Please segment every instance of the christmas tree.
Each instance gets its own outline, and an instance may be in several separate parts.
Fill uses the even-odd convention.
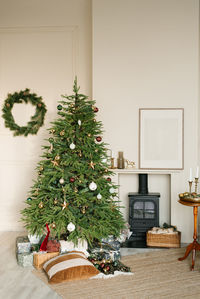
[[[112,182],[111,177],[112,173],[109,168],[106,144],[102,140],[102,123],[94,118],[99,109],[94,106],[95,102],[79,92],[79,87],[75,78],[73,89],[74,94],[69,96],[64,96],[57,107],[59,117],[53,122],[49,132],[51,136],[48,140],[48,145],[43,146],[43,152],[42,159],[37,166],[38,176],[31,189],[28,197],[26,201],[27,207],[21,211],[22,215],[22,220],[29,233],[40,235],[44,233],[45,224],[48,224],[51,229],[51,234],[59,238],[61,234],[68,233],[68,240],[72,240],[76,244],[79,238],[85,239],[91,244],[93,240],[98,240],[109,235],[119,236],[120,231],[124,226],[124,220],[120,211],[120,207],[116,199],[117,193],[117,186]]]

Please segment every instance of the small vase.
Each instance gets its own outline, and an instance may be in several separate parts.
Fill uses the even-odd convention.
[[[125,167],[125,162],[124,164],[125,160],[124,162],[123,152],[119,152],[118,154],[117,163],[117,168],[120,169],[124,169]]]

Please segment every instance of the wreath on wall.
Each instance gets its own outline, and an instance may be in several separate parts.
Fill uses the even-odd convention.
[[[42,102],[42,97],[38,97],[35,93],[30,93],[30,89],[25,89],[24,91],[16,92],[12,94],[8,94],[8,95],[5,101],[2,111],[3,111],[3,115],[2,116],[5,120],[5,127],[11,128],[9,129],[13,131],[14,131],[14,136],[17,136],[22,135],[26,136],[29,134],[37,134],[37,133],[39,129],[43,124],[46,111],[47,111],[44,102]],[[27,124],[26,126],[20,126],[16,124],[14,118],[12,114],[12,109],[15,103],[23,103],[24,101],[27,105],[27,103],[31,103],[32,105],[36,106],[35,114],[31,117],[31,119]]]

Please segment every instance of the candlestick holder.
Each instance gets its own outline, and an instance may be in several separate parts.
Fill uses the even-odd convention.
[[[112,156],[110,160],[111,160],[111,169],[115,169],[116,167],[114,165],[114,158]]]
[[[188,181],[189,185],[189,194],[193,193],[191,192],[192,190],[192,185],[193,181]]]
[[[198,184],[198,179],[200,178],[196,177],[195,178],[195,192],[197,195],[197,191],[199,190],[197,190]]]

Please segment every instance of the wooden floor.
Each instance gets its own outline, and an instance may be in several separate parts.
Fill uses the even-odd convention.
[[[33,268],[29,267],[25,268],[21,267],[17,264],[15,251],[16,237],[19,235],[24,235],[23,233],[15,232],[0,232],[0,286],[0,298],[4,299],[56,299],[61,298],[46,285],[40,280],[35,277],[32,273]]]
[[[54,292],[45,284],[34,275],[32,273],[33,267],[28,267],[24,268],[18,265],[16,259],[16,237],[21,235],[25,235],[27,233],[19,232],[0,232],[0,270],[0,299],[53,299],[62,298]],[[140,252],[156,250],[154,249],[147,249],[121,248],[121,255],[123,256],[133,254]],[[76,299],[81,299],[80,297]]]

